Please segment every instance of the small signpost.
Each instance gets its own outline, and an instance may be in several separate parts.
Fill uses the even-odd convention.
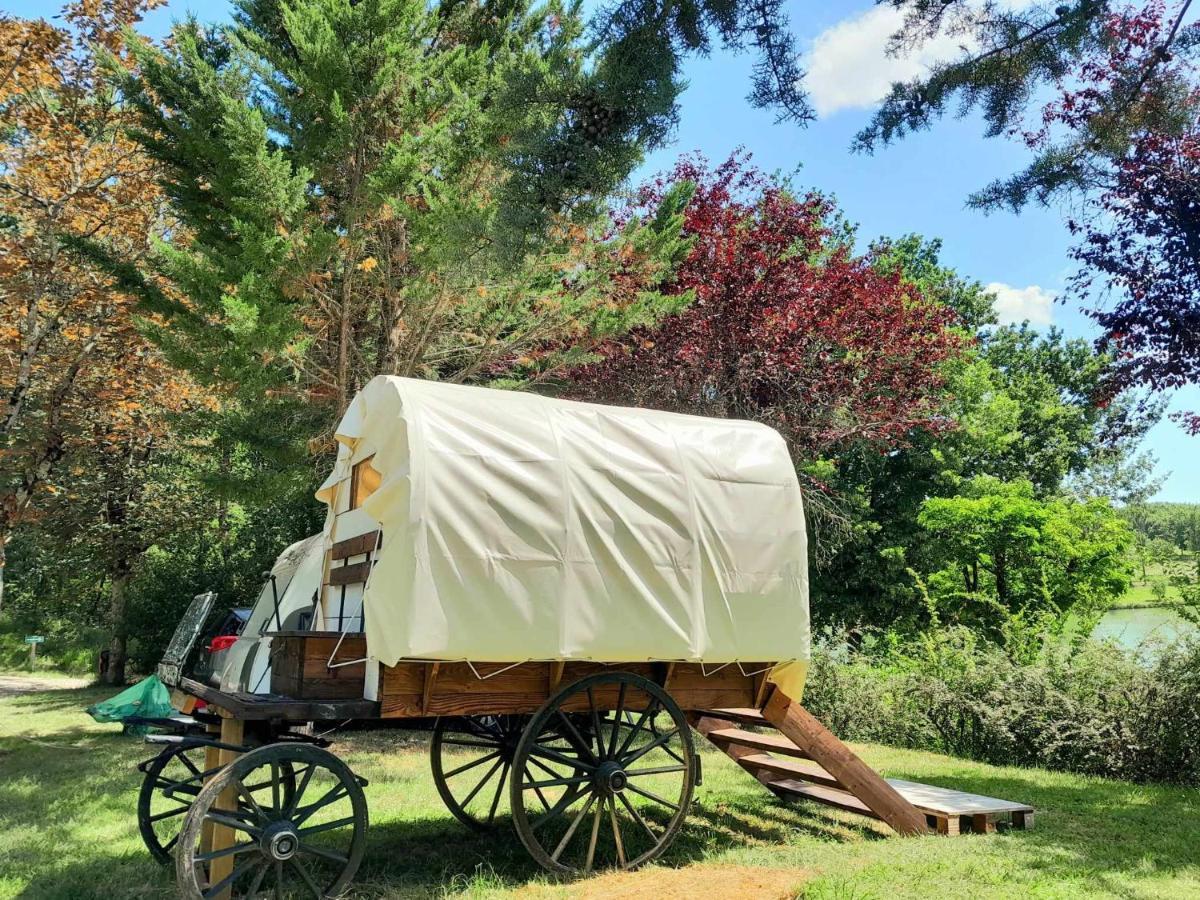
[[[40,635],[29,635],[24,638],[24,642],[29,645],[29,667],[32,671],[35,667],[37,650],[38,645],[45,642],[45,637]]]

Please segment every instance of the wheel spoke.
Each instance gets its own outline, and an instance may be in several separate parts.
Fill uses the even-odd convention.
[[[501,751],[496,750],[443,774],[443,778],[448,779],[453,777],[500,756]]]
[[[279,812],[281,805],[280,770],[277,760],[271,760],[271,771],[272,779],[271,783],[272,789],[272,806],[274,811]]]
[[[195,855],[194,858],[197,862],[207,862],[219,858],[244,853],[257,848],[259,844],[255,841],[251,841],[238,844],[222,849]]]
[[[603,737],[600,725],[600,718],[599,711],[596,704],[593,688],[589,686],[587,692],[590,708],[590,712],[594,737],[596,744],[596,752],[594,758],[599,759],[603,757],[604,753],[604,746]]]
[[[502,766],[503,760],[497,759],[492,766],[476,786],[471,791],[461,803],[460,806],[465,809],[497,770]]]
[[[171,810],[155,814],[148,817],[148,821],[155,822],[168,818],[176,817],[185,813],[191,808],[190,805],[185,805],[171,809]]]
[[[528,763],[536,766],[549,775],[554,778],[565,777],[560,773],[550,768],[534,756],[530,755],[527,760]]]
[[[576,758],[573,758],[544,746],[537,745],[529,749],[530,754],[539,756],[543,758],[552,760],[571,767],[575,769],[591,772],[595,767]]]
[[[643,726],[657,711],[658,701],[653,697],[625,739],[620,748],[615,755],[615,758],[622,758],[631,745],[636,736],[641,730]]]
[[[305,792],[310,781],[315,768],[315,764],[310,764],[305,770],[300,781],[297,785],[290,802],[284,812],[283,817],[290,819],[295,813],[302,797]]]
[[[595,797],[589,792],[580,792],[574,795],[567,793],[555,804],[554,808],[550,810],[536,822],[532,824],[531,828],[535,832],[563,813],[577,802],[585,797]]]
[[[679,733],[677,728],[660,735],[650,742],[634,751],[628,756],[623,759],[621,763],[622,767],[627,767],[651,751],[663,745],[673,737]]]
[[[575,817],[567,831],[551,855],[552,860],[557,861],[575,833],[580,823],[587,814],[595,802],[596,798],[593,793],[589,798],[588,802]]]
[[[487,819],[489,825],[493,823],[494,821],[498,806],[509,771],[510,763],[505,761],[500,778]]]
[[[655,846],[659,841],[659,837],[655,835],[649,825],[623,793],[618,793],[616,796],[620,799],[627,810],[630,814],[641,826],[646,832]]]
[[[236,788],[248,802],[253,812],[260,822],[267,822],[267,817],[251,793],[247,788],[241,779],[234,779]]]
[[[252,860],[242,865],[236,867],[225,877],[214,885],[209,886],[202,894],[202,898],[207,898],[220,896],[236,879],[257,864],[257,860]]]
[[[339,782],[327,791],[319,800],[312,804],[296,811],[292,818],[294,824],[298,827],[320,809],[330,805],[348,796],[348,791],[344,785]]]
[[[322,900],[324,895],[322,890],[316,883],[307,869],[303,866],[298,858],[293,857],[289,861],[312,892],[316,900]]]
[[[584,871],[590,873],[593,863],[598,839],[603,803],[596,805],[593,821],[592,829]]]
[[[186,751],[181,751],[174,756],[196,776],[202,776],[202,772],[191,760],[186,754]]]
[[[677,812],[679,811],[679,806],[645,789],[639,787],[629,782],[625,788],[661,804]]]
[[[536,782],[528,782],[522,785],[522,789],[525,790],[561,786],[567,786],[589,782],[593,779],[591,775],[585,775],[581,776],[561,778]]]
[[[261,829],[229,814],[232,811],[226,810],[221,811],[215,810],[208,810],[205,815],[206,819],[219,825],[223,825],[233,829],[245,832],[256,838],[262,835]]]
[[[253,900],[262,884],[269,868],[268,863],[264,860],[260,866],[255,878],[251,883],[248,892],[248,896]]]
[[[348,864],[348,858],[331,850],[301,842],[299,846],[300,851],[306,853],[343,865]]]
[[[568,741],[578,752],[586,754],[593,762],[597,761],[597,757],[592,751],[590,747],[590,742],[585,741],[567,715],[560,709],[557,713],[569,732],[564,736]],[[546,749],[543,744],[541,749]]]
[[[672,766],[665,766],[646,769],[634,770],[625,770],[626,777],[634,777],[650,775],[666,774],[686,771],[687,767],[683,765],[674,765]]]
[[[614,712],[612,728],[608,752],[608,757],[611,758],[615,756],[620,729],[620,721],[624,706],[627,686],[626,682],[622,681],[619,689],[617,705]]]
[[[276,860],[274,864],[275,876],[274,895],[277,900],[283,900],[283,893],[284,871],[282,860]]]
[[[298,830],[298,834],[303,837],[324,832],[333,830],[355,824],[355,819],[352,815],[341,819],[312,826]]]
[[[617,816],[616,801],[610,796],[608,800],[609,814],[618,857],[619,864],[624,869],[627,865],[624,848]]]

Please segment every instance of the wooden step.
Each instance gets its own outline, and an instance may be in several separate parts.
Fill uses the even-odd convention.
[[[776,793],[789,799],[804,799],[876,819],[881,818],[863,802],[845,790],[813,784],[791,779],[782,779],[768,783],[768,787]]]
[[[755,708],[723,708],[721,709],[711,709],[699,711],[701,715],[737,723],[752,725],[758,725],[772,727],[766,721],[759,710]]]
[[[820,766],[807,760],[783,759],[766,754],[749,754],[738,758],[737,762],[756,774],[762,772],[806,781],[825,786],[840,788],[840,783]],[[766,780],[775,781],[779,779],[770,778]]]
[[[780,754],[791,757],[805,759],[811,758],[786,737],[776,734],[760,734],[736,728],[722,728],[707,732],[707,738],[719,744],[731,744]]]

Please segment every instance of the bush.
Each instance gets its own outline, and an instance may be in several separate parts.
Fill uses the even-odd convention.
[[[78,675],[92,674],[95,669],[95,653],[90,647],[77,645],[69,640],[60,641],[47,635],[52,650],[47,650],[47,643],[39,647],[36,667],[38,671],[58,671]],[[29,647],[24,641],[24,635],[30,632],[0,631],[0,670],[24,670],[28,669]]]
[[[962,629],[948,629],[908,641],[867,641],[855,649],[825,641],[817,642],[805,704],[843,738],[878,742],[957,755],[995,764],[1033,766],[1133,780],[1200,785],[1200,642],[1179,642],[1144,665],[1113,644],[1059,640],[1049,643],[1034,662],[1021,663]]]

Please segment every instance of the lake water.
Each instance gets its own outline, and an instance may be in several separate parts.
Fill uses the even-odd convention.
[[[1194,634],[1197,628],[1168,607],[1151,607],[1147,608],[1111,610],[1103,616],[1093,632],[1093,637],[1111,639],[1129,649],[1136,649],[1145,644],[1168,644],[1187,634]]]

